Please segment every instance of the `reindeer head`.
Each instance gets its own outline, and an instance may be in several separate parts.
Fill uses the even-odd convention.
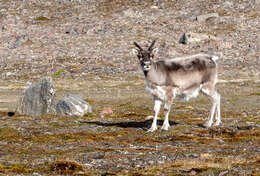
[[[151,69],[152,63],[154,59],[154,56],[157,54],[158,50],[157,48],[153,48],[154,44],[155,44],[155,40],[154,40],[147,50],[142,49],[135,41],[134,44],[137,48],[134,48],[132,52],[133,52],[134,55],[138,55],[137,56],[139,60],[139,62],[143,71],[147,72],[148,71]]]

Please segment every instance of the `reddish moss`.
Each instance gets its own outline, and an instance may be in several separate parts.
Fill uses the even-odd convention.
[[[50,170],[59,174],[72,174],[79,171],[83,171],[83,166],[78,163],[74,161],[57,161],[52,164],[51,163]]]

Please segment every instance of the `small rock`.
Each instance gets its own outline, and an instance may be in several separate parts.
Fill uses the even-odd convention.
[[[76,95],[70,94],[63,98],[57,103],[56,108],[57,113],[64,115],[72,116],[72,117],[76,116],[81,117],[85,114],[91,112],[92,112],[92,110],[91,106],[78,95]]]
[[[190,173],[190,175],[196,175],[198,173],[196,171],[192,170]]]
[[[132,18],[136,18],[141,17],[141,14],[137,12],[130,8],[124,11],[123,12],[124,16],[126,16]]]
[[[204,22],[208,19],[211,18],[215,18],[219,17],[218,13],[210,13],[208,14],[200,15],[196,17],[196,20],[199,22]]]
[[[5,73],[6,77],[13,75],[15,74],[11,72],[7,72]]]
[[[137,71],[136,66],[130,65],[126,65],[123,67],[125,71],[136,71],[136,69]]]
[[[226,1],[222,4],[225,6],[232,7],[233,6],[233,2],[230,1]]]
[[[149,8],[154,9],[158,9],[158,6],[152,6]]]
[[[220,172],[219,175],[219,176],[223,176],[227,174],[229,172],[227,171],[222,171],[224,172]]]
[[[21,44],[26,42],[27,40],[28,42],[28,38],[29,39],[27,35],[22,35],[17,37],[16,38],[16,39],[12,45],[11,44],[10,49],[14,49],[20,46]]]
[[[68,30],[65,32],[66,34],[77,35],[78,33],[78,31],[77,30],[73,28],[73,29]]]
[[[51,78],[49,77],[45,77],[41,79],[38,82],[31,85],[27,88],[25,89],[23,94],[18,104],[17,111],[19,114],[23,114],[33,116],[39,116],[45,114],[51,113],[55,113],[55,103],[56,91]]]
[[[113,112],[111,108],[109,106],[108,108],[104,108],[100,114],[102,116],[100,117],[104,117],[104,115],[112,114]]]
[[[186,33],[184,33],[181,38],[180,37],[179,43],[183,44],[187,44],[187,40]]]
[[[40,176],[42,175],[36,172],[35,172],[31,175],[34,176]]]

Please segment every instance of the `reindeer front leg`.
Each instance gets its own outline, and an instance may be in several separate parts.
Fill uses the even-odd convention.
[[[163,126],[161,128],[162,130],[166,130],[167,131],[170,126],[169,121],[169,115],[172,102],[173,98],[173,90],[171,88],[167,88],[166,91],[165,103],[164,108],[165,120],[164,118]]]
[[[147,131],[150,132],[152,132],[157,130],[157,122],[158,116],[162,102],[161,100],[154,96],[154,112],[155,114],[151,128]]]

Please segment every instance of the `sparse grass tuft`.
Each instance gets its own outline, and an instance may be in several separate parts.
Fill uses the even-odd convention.
[[[49,18],[42,16],[40,16],[34,19],[37,21],[46,21],[51,20]]]
[[[31,171],[31,169],[21,164],[6,165],[0,164],[0,173],[25,173],[23,174],[28,173],[32,172]]]
[[[250,96],[260,96],[260,92],[254,92],[256,93],[251,93]]]
[[[62,73],[66,71],[63,69],[60,70],[56,71],[54,74],[54,76],[58,76]]]
[[[5,128],[0,128],[0,140],[2,141],[4,140],[12,142],[10,141],[16,141],[20,136],[17,130],[13,129],[9,127],[3,127]]]

